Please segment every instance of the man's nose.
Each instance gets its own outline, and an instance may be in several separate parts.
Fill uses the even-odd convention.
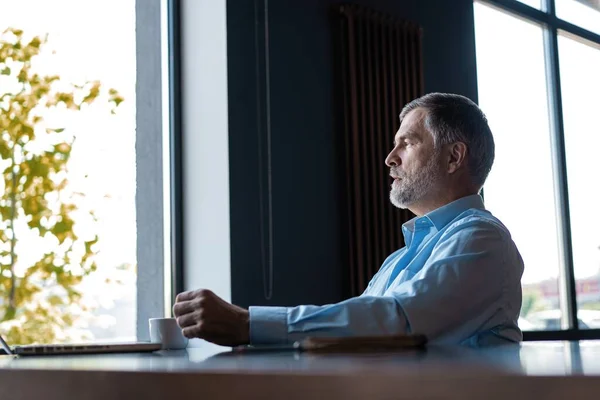
[[[393,149],[388,155],[385,160],[385,164],[389,167],[397,166],[401,164],[401,160],[397,154]]]

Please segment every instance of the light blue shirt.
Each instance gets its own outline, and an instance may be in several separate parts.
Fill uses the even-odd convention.
[[[307,305],[295,307],[250,307],[250,339],[252,344],[289,343],[308,337],[357,336],[369,336],[417,333],[426,335],[431,343],[482,345],[521,341],[522,334],[517,324],[522,298],[520,281],[523,271],[523,261],[506,227],[485,208],[479,194],[462,198],[404,224],[402,228],[406,246],[390,255],[373,278],[363,294],[339,303],[321,306]]]

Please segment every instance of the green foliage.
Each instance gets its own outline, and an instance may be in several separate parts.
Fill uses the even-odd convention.
[[[525,317],[533,310],[536,303],[539,297],[536,292],[528,292],[524,293],[523,294],[521,312],[520,316]]]
[[[587,302],[589,303],[579,304],[579,309],[584,310],[600,310],[600,302]]]
[[[66,192],[68,163],[75,139],[74,134],[67,134],[64,127],[46,126],[45,117],[54,110],[77,112],[98,101],[107,101],[113,105],[111,112],[124,100],[115,89],[109,89],[103,98],[103,87],[97,80],[80,85],[71,85],[67,91],[59,76],[42,76],[35,72],[32,64],[47,42],[47,38],[35,37],[27,42],[21,30],[9,29],[0,34],[0,182],[4,181],[5,190],[0,196],[0,331],[12,344],[46,343],[64,340],[60,333],[76,323],[77,311],[86,308],[77,302],[82,296],[77,287],[84,277],[95,270],[95,245],[99,236],[82,238],[75,233],[76,217],[79,208],[75,199]],[[18,261],[24,245],[19,242],[25,231],[53,244],[52,251],[29,265],[24,265]],[[89,212],[89,218],[95,220],[93,213]]]
[[[529,288],[527,289],[523,289],[522,300],[522,304],[520,316],[525,318],[531,313],[548,309],[547,303],[543,300],[543,296],[539,289],[533,288]]]

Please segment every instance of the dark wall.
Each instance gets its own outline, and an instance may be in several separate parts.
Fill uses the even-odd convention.
[[[344,298],[345,254],[343,235],[339,227],[343,217],[340,207],[343,202],[338,186],[344,175],[335,144],[333,47],[330,18],[332,6],[341,2],[322,0],[268,0],[269,111],[266,86],[264,1],[228,0],[228,64],[230,153],[232,301],[240,305],[278,305],[321,304],[340,301]],[[425,87],[427,92],[439,91],[460,93],[477,101],[473,5],[472,0],[364,0],[355,2],[416,22],[423,28]],[[263,281],[268,281],[268,271],[263,267],[273,251],[273,291],[271,300],[267,300]],[[272,180],[268,179],[269,149]],[[270,147],[268,141],[268,117],[270,116]],[[272,227],[272,247],[268,234],[270,223]]]

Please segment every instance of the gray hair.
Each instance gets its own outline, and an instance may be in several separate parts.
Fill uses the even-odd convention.
[[[492,167],[495,155],[495,147],[494,140],[485,115],[475,103],[466,97],[457,94],[437,93],[430,93],[412,101],[404,107],[400,115],[400,123],[407,114],[417,108],[422,108],[426,110],[426,115],[424,123],[425,127],[433,136],[435,149],[439,149],[442,145],[461,141],[467,145],[467,164],[474,184],[482,187]]]

